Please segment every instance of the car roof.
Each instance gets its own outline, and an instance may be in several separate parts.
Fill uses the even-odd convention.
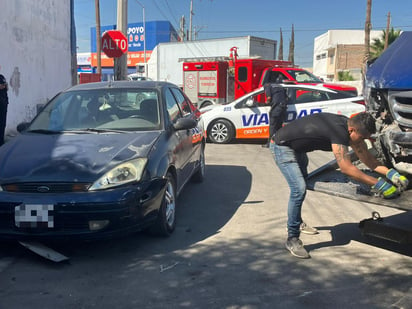
[[[128,80],[123,80],[121,81],[110,81],[102,82],[88,83],[76,85],[65,90],[65,91],[84,90],[93,90],[107,88],[124,88],[133,89],[146,88],[144,89],[151,88],[174,87],[179,87],[172,83],[161,81],[151,81],[147,80],[143,81],[139,81],[138,83],[134,83]]]

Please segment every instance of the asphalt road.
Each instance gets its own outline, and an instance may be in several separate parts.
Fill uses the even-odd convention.
[[[56,263],[46,260],[15,243],[0,243],[0,309],[9,308],[202,308],[250,309],[263,308],[412,308],[412,247],[363,236],[358,227],[359,221],[371,216],[371,211],[378,211],[382,216],[412,223],[410,213],[369,203],[355,201],[321,193],[309,191],[303,207],[303,220],[321,230],[317,236],[301,235],[312,258],[308,260],[294,259],[284,247],[288,187],[274,163],[269,150],[261,148],[259,144],[240,143],[227,145],[206,144],[206,181],[201,184],[189,184],[179,197],[178,224],[175,233],[169,238],[156,238],[141,234],[114,240],[82,244],[62,244],[54,248],[71,258],[68,262]],[[309,169],[315,169],[330,159],[330,154],[313,152]]]

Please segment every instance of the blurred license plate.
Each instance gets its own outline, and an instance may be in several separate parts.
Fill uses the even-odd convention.
[[[54,216],[53,218],[54,204],[21,204],[15,207],[15,223],[16,227],[23,228],[54,228]]]

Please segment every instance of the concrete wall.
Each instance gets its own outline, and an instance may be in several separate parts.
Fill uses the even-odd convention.
[[[35,116],[37,105],[45,103],[56,94],[72,85],[70,31],[71,27],[70,1],[48,0],[10,0],[1,2],[0,17],[0,39],[1,43],[0,54],[0,73],[5,76],[9,84],[9,101],[6,132],[6,137],[16,135],[15,129],[18,123],[31,120]]]
[[[155,80],[171,82],[179,86],[183,86],[183,62],[178,60],[184,58],[205,57],[229,57],[231,47],[238,47],[238,58],[248,58],[256,56],[265,59],[275,59],[276,53],[276,41],[248,36],[243,37],[207,40],[190,41],[167,43],[160,43],[154,49],[148,62],[148,77]]]

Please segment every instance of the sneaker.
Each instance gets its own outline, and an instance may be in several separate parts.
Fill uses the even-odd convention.
[[[299,238],[295,237],[291,237],[293,238],[288,238],[285,244],[286,249],[289,250],[292,255],[298,258],[306,259],[310,258],[310,255],[309,254],[303,246],[303,245],[302,241]]]
[[[314,235],[319,233],[317,229],[313,227],[309,226],[304,222],[302,222],[300,226],[300,232],[305,234]],[[286,231],[288,231],[288,229],[286,226]]]
[[[309,226],[304,222],[302,222],[300,226],[300,232],[306,234],[312,235],[317,234],[319,233],[317,229],[313,227]]]

